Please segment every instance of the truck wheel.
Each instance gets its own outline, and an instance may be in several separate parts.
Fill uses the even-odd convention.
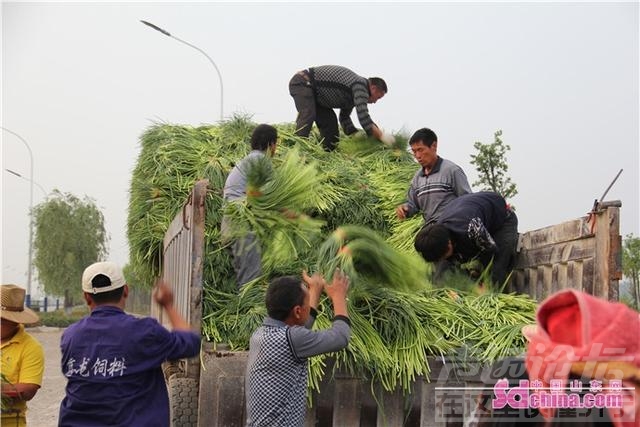
[[[197,427],[198,421],[198,384],[197,379],[180,377],[173,375],[169,378],[168,387],[170,410],[171,427]]]

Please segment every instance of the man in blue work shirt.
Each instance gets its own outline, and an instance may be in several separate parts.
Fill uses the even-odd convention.
[[[443,210],[436,223],[422,228],[415,237],[414,247],[427,262],[438,262],[434,275],[434,281],[438,281],[445,273],[473,260],[478,260],[485,269],[493,259],[491,279],[495,285],[503,285],[513,266],[518,239],[518,221],[515,214],[506,203],[503,197],[494,192],[480,192],[463,195],[451,200]]]
[[[61,403],[58,426],[169,426],[169,400],[161,365],[164,361],[196,356],[200,348],[200,335],[192,332],[189,325],[174,307],[172,290],[164,283],[158,283],[154,293],[155,301],[163,308],[173,327],[173,331],[169,331],[152,318],[141,318],[126,314],[124,308],[128,290],[122,271],[116,264],[109,262],[101,262],[90,265],[85,270],[81,279],[84,298],[91,310],[90,315],[68,327],[61,336],[62,372],[67,378],[66,394]]]

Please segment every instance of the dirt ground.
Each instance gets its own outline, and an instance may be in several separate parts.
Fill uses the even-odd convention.
[[[61,353],[59,345],[61,336],[63,329],[59,328],[45,327],[33,327],[26,330],[42,344],[45,356],[45,367],[42,386],[33,399],[28,403],[27,418],[27,425],[33,427],[54,427],[58,425],[58,418],[59,406],[65,392],[66,380],[61,371],[60,364]]]

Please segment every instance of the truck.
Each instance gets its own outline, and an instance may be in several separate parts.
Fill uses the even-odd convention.
[[[409,396],[403,395],[400,390],[389,391],[346,372],[337,372],[333,377],[322,379],[319,393],[313,391],[305,422],[305,426],[437,426],[463,421],[473,411],[474,397],[473,387],[481,384],[482,366],[449,363],[443,358],[434,357],[429,360],[431,378],[416,378]],[[619,282],[622,277],[622,241],[619,231],[621,201],[602,201],[597,203],[588,215],[539,229],[521,233],[517,253],[517,260],[511,283],[518,292],[527,293],[539,302],[560,289],[574,288],[611,301],[619,299]],[[200,357],[165,364],[164,370],[170,397],[172,426],[235,427],[245,424],[244,379],[248,352],[228,351],[224,346],[204,340]],[[174,287],[177,308],[196,330],[202,323],[203,269],[206,196],[209,182],[201,179],[194,186],[190,195],[164,235],[162,271],[163,278]],[[157,306],[152,306],[152,315],[166,326],[167,320]],[[458,396],[451,397],[451,390],[458,390]]]

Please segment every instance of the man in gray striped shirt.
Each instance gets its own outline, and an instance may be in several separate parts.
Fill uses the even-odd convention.
[[[378,77],[364,78],[345,67],[334,65],[315,66],[298,72],[291,79],[289,85],[290,94],[293,98],[298,114],[296,121],[296,135],[306,137],[310,134],[312,126],[315,120],[323,140],[323,147],[328,151],[334,150],[339,139],[338,121],[333,109],[340,108],[339,122],[345,134],[350,135],[358,131],[349,117],[355,107],[360,124],[368,135],[377,139],[388,145],[392,145],[396,141],[392,135],[384,133],[372,120],[369,114],[367,103],[375,103],[387,93],[387,86],[384,80]]]
[[[421,166],[414,176],[407,194],[407,201],[396,208],[397,217],[402,220],[421,212],[426,225],[435,222],[446,205],[452,200],[464,194],[471,193],[472,191],[465,174],[461,167],[451,161],[441,158],[437,153],[437,136],[431,129],[423,128],[416,131],[409,140],[410,147],[416,160]]]

